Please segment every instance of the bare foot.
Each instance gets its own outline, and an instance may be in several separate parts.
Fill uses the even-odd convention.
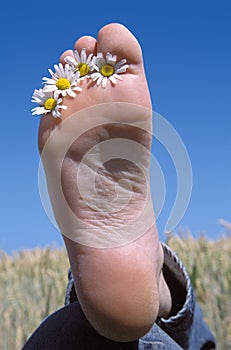
[[[101,52],[116,55],[119,61],[126,57],[129,66],[125,74],[121,74],[123,81],[118,80],[116,86],[108,80],[106,89],[87,78],[80,83],[82,90],[76,98],[66,96],[63,102],[68,108],[62,111],[62,121],[53,118],[50,113],[41,118],[39,133],[39,146],[47,178],[48,188],[56,219],[64,238],[73,272],[79,301],[86,316],[94,328],[102,335],[116,341],[131,341],[139,338],[149,331],[158,316],[167,316],[171,308],[170,294],[162,275],[163,253],[158,238],[150,196],[149,183],[149,154],[151,147],[151,122],[152,114],[150,97],[144,71],[141,50],[137,41],[126,28],[118,24],[110,24],[100,30],[97,40],[91,37],[82,37],[75,43],[75,48],[79,53],[85,47],[87,54]],[[64,63],[68,56],[73,56],[73,51],[66,51],[59,60]]]

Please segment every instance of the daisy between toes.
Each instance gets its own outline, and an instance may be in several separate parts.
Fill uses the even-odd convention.
[[[86,50],[84,47],[81,51],[80,56],[77,50],[73,51],[74,57],[68,56],[65,58],[65,62],[70,65],[71,69],[75,72],[78,72],[80,76],[80,80],[91,77],[91,73],[94,69],[95,60],[95,56],[93,56],[93,53],[89,54],[87,58]]]
[[[102,53],[98,53],[95,57],[92,53],[87,56],[85,47],[83,48],[80,54],[75,49],[74,53],[74,57],[68,55],[65,59],[66,64],[63,66],[60,62],[58,65],[54,65],[55,71],[48,69],[48,70],[52,78],[42,77],[44,87],[40,89],[35,89],[32,98],[32,102],[37,103],[38,107],[31,109],[32,115],[39,115],[46,114],[50,112],[54,118],[61,118],[61,110],[68,108],[62,104],[62,97],[68,96],[75,98],[77,92],[81,93],[82,89],[78,85],[81,80],[88,79],[90,78],[95,81],[97,86],[106,87],[108,80],[110,80],[111,84],[116,85],[118,80],[124,80],[119,74],[125,73],[128,67],[126,59],[123,59],[117,63],[117,56],[107,52],[105,59]]]
[[[116,55],[113,56],[109,53],[106,54],[106,58],[105,60],[102,53],[98,53],[97,57],[95,59],[95,63],[94,67],[97,72],[93,73],[91,77],[93,81],[97,81],[97,86],[101,85],[104,89],[105,88],[108,80],[110,80],[112,84],[116,84],[117,83],[116,79],[121,80],[123,80],[121,76],[118,74],[125,73],[128,66],[128,65],[124,64],[127,62],[126,59],[122,59],[120,62],[116,63],[117,57]]]

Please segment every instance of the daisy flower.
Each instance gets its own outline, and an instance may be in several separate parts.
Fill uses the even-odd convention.
[[[120,62],[116,63],[117,57],[116,55],[112,56],[109,52],[106,55],[106,59],[104,58],[102,53],[98,53],[95,59],[95,62],[94,69],[98,72],[92,73],[91,77],[93,81],[97,81],[97,86],[101,85],[104,89],[105,88],[108,80],[110,80],[112,84],[116,85],[117,81],[116,79],[121,80],[123,80],[121,76],[119,76],[120,73],[124,73],[128,67],[127,63],[126,59],[122,59]]]
[[[67,63],[63,68],[63,66],[60,62],[59,65],[54,65],[55,71],[54,73],[51,69],[48,69],[49,73],[51,74],[51,78],[43,77],[44,83],[45,85],[43,89],[44,92],[55,92],[56,94],[60,94],[64,96],[68,95],[75,98],[76,94],[74,91],[82,91],[82,89],[78,86],[79,74],[74,72],[70,70],[70,67]]]
[[[54,118],[60,118],[61,116],[60,110],[63,109],[67,109],[67,107],[63,105],[61,105],[62,101],[62,98],[58,98],[58,94],[54,94],[51,92],[46,92],[45,93],[43,89],[35,89],[32,98],[32,102],[36,102],[39,106],[34,108],[31,110],[32,114],[33,115],[37,115],[46,114],[50,112]]]
[[[82,80],[90,77],[89,73],[90,74],[94,68],[94,60],[93,53],[89,54],[87,58],[86,50],[84,47],[81,51],[80,56],[77,50],[74,51],[74,57],[70,56],[68,56],[65,58],[65,62],[70,65],[70,67],[74,70],[75,74],[77,72],[79,72],[80,78]]]

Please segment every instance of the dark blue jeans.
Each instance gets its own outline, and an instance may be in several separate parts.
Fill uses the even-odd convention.
[[[216,349],[215,340],[207,325],[204,321],[202,311],[199,305],[196,303],[194,294],[190,279],[180,259],[172,251],[167,245],[162,244],[164,252],[164,264],[163,271],[165,279],[169,287],[171,293],[173,306],[171,313],[173,315],[167,319],[158,319],[152,328],[143,338],[139,340],[139,350],[148,349],[164,349],[175,350],[180,349],[195,350]]]
[[[68,278],[68,283],[65,302],[65,307],[46,318],[29,339],[22,350],[86,350],[121,350],[126,349],[131,350],[135,349],[140,350],[148,349],[153,350],[159,349],[176,350],[203,350],[216,348],[215,339],[204,321],[201,309],[195,300],[192,286],[188,275],[181,261],[166,244],[162,244],[164,252],[164,260],[163,273],[171,293],[173,308],[172,306],[171,315],[168,319],[159,318],[148,333],[142,338],[133,342],[124,343],[114,342],[99,335],[93,328],[87,320],[83,313],[80,305],[77,300],[71,268],[69,271]]]

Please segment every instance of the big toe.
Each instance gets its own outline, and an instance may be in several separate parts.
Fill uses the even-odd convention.
[[[97,45],[97,51],[104,53],[109,52],[113,55],[117,55],[119,61],[125,57],[130,64],[135,65],[142,63],[142,52],[140,46],[138,42],[132,33],[124,26],[120,24],[116,23],[112,23],[105,26],[100,30],[98,34]]]

